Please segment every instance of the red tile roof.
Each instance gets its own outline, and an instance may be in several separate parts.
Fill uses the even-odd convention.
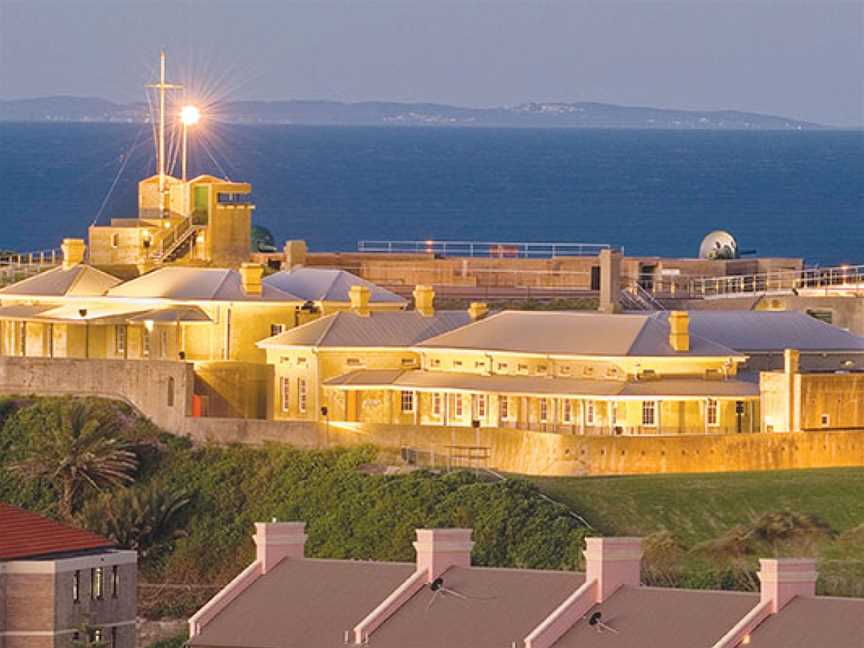
[[[59,523],[42,516],[8,504],[0,502],[0,561],[43,556],[54,554],[112,547],[116,544],[96,534]]]

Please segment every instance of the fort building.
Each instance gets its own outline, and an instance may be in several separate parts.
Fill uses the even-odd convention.
[[[74,642],[98,642],[106,648],[133,648],[137,645],[136,630],[137,592],[137,552],[117,549],[113,542],[89,532],[73,528],[8,504],[0,503],[0,648],[70,648]]]

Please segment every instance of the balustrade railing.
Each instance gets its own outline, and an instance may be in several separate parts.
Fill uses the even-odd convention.
[[[550,258],[568,256],[596,256],[602,250],[612,248],[607,244],[559,242],[512,242],[490,241],[449,241],[427,240],[406,241],[390,240],[363,240],[358,242],[358,251],[365,253],[420,253],[459,257],[520,258]]]

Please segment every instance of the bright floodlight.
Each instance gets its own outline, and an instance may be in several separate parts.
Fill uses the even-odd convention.
[[[200,119],[200,112],[198,108],[192,105],[187,105],[182,108],[180,114],[181,120],[184,125],[195,125]]]

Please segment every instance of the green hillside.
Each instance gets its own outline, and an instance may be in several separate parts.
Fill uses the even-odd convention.
[[[475,528],[476,564],[536,568],[580,568],[582,540],[587,533],[646,535],[646,582],[694,587],[754,588],[758,555],[817,555],[820,559],[821,591],[841,595],[864,595],[864,469],[821,470],[775,473],[589,478],[498,479],[484,474],[394,470],[381,465],[375,448],[304,451],[274,445],[262,447],[199,447],[159,430],[123,406],[104,401],[86,401],[85,417],[70,416],[82,402],[58,399],[0,400],[0,500],[80,524],[138,550],[141,557],[141,611],[150,617],[187,615],[244,567],[253,558],[252,524],[266,519],[307,521],[307,554],[320,557],[412,561],[415,527],[462,526]],[[51,466],[77,462],[92,473],[99,490],[85,482],[75,489]]]

